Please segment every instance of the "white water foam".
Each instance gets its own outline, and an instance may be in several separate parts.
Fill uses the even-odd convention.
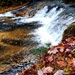
[[[7,13],[0,14],[0,17],[14,17],[16,16],[12,14],[10,10],[9,12],[5,12]]]
[[[17,23],[22,22],[20,23],[25,23],[38,22],[38,26],[40,24],[43,26],[37,29],[33,32],[30,33],[35,35],[35,38],[31,39],[38,42],[39,43],[41,44],[39,45],[45,45],[45,43],[51,43],[52,45],[56,45],[61,41],[62,37],[62,35],[64,31],[71,23],[75,22],[75,20],[74,16],[71,16],[74,14],[69,14],[65,15],[64,13],[62,16],[62,12],[63,13],[65,9],[61,8],[58,10],[57,11],[58,6],[53,8],[47,13],[46,13],[48,9],[48,6],[46,6],[40,10],[31,18],[30,19],[28,15],[27,15],[23,17],[15,17],[11,19],[16,19],[20,18],[21,20],[16,21]],[[11,16],[15,16],[10,12],[6,12],[8,13],[0,14],[0,17],[7,16],[5,17]]]
[[[40,10],[36,13],[34,17],[30,18],[26,18],[28,19],[24,18],[19,21],[25,23],[36,22],[37,20],[38,24],[42,24],[42,27],[41,27],[37,29],[33,32],[31,33],[33,34],[37,37],[33,38],[33,40],[34,38],[36,42],[37,41],[42,45],[44,45],[46,43],[51,43],[52,45],[56,45],[61,41],[62,37],[62,35],[64,31],[68,26],[69,25],[74,22],[75,22],[74,16],[73,18],[72,15],[66,15],[58,16],[61,15],[62,11],[63,13],[65,9],[61,8],[57,11],[57,8],[59,7],[56,7],[52,9],[47,13],[46,14],[47,10],[47,6],[46,6]]]

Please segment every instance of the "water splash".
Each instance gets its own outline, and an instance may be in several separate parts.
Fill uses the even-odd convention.
[[[0,13],[0,17],[15,17],[15,14],[14,16],[10,10],[9,12],[8,12],[1,14]]]
[[[38,24],[41,24],[43,26],[37,29],[33,32],[31,33],[34,34],[36,37],[32,39],[38,42],[42,45],[44,45],[46,43],[51,43],[52,45],[56,45],[61,41],[62,37],[62,35],[64,31],[68,26],[69,25],[75,21],[74,17],[72,15],[74,14],[65,14],[67,15],[63,14],[63,15],[61,14],[65,12],[65,9],[63,8],[59,8],[61,9],[57,10],[58,6],[57,6],[53,8],[47,13],[46,13],[48,9],[48,8],[46,5],[45,7],[38,11],[35,15],[36,16],[34,16],[31,18],[26,18],[28,19],[24,18],[22,19],[18,22],[28,23],[32,22],[36,22],[37,20]]]
[[[67,14],[64,12],[68,11],[63,7],[56,6],[54,7],[49,11],[48,10],[48,6],[45,6],[45,7],[37,11],[33,17],[31,18],[30,19],[28,14],[27,14],[23,17],[18,16],[20,17],[18,17],[14,16],[11,12],[3,13],[5,14],[0,14],[0,17],[14,17],[10,19],[14,19],[12,20],[16,19],[16,22],[17,24],[22,23],[30,23],[37,22],[38,26],[40,24],[43,26],[37,29],[34,29],[36,30],[32,32],[29,34],[34,34],[35,36],[35,38],[31,39],[35,41],[36,41],[42,45],[44,45],[46,43],[51,43],[52,45],[56,45],[61,41],[62,37],[62,35],[64,31],[71,23],[75,22],[75,16],[74,18],[75,14],[73,13],[74,14],[69,13]]]

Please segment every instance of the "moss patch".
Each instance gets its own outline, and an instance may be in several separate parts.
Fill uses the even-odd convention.
[[[37,55],[40,55],[46,52],[47,50],[47,48],[45,47],[39,47],[41,48],[36,48],[32,50],[33,53]]]

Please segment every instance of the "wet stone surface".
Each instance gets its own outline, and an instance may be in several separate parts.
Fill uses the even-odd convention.
[[[14,64],[10,66],[12,66],[11,69],[2,73],[0,73],[0,75],[15,75],[16,73],[20,73],[24,70],[28,68],[38,61],[38,59],[36,59],[33,61],[21,62],[21,63],[16,65],[16,67]]]
[[[38,43],[35,42],[31,39],[36,36],[33,35],[28,33],[32,32],[30,31],[35,31],[33,30],[39,27],[39,26],[33,23],[21,24],[9,23],[4,21],[0,21],[0,75],[6,75],[10,74],[13,75],[18,72],[20,72],[30,66],[37,62],[37,60],[36,56],[31,53],[30,50],[36,46],[37,46]]]

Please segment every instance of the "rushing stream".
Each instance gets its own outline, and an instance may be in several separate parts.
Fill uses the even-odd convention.
[[[35,4],[32,8],[28,7],[25,6],[19,9],[6,12],[2,14],[0,14],[0,53],[1,51],[0,55],[1,55],[0,59],[4,59],[3,62],[5,59],[2,57],[9,56],[21,51],[22,50],[27,50],[28,48],[30,49],[31,47],[35,47],[36,45],[43,46],[47,43],[51,43],[53,47],[55,45],[56,45],[61,41],[64,30],[71,24],[74,22],[75,22],[75,8],[69,7],[69,5],[67,5],[61,2],[52,2],[54,3],[49,2],[45,3],[46,2],[42,3],[38,3],[40,4],[39,7],[37,3],[37,7]],[[16,14],[16,12],[22,11],[26,10],[28,11],[22,16]],[[15,73],[19,70],[15,71],[13,72]],[[28,8],[30,9],[28,10],[27,10]],[[11,75],[13,75],[12,73]],[[43,6],[40,6],[41,5]],[[4,52],[1,52],[2,51]],[[5,56],[4,55],[5,53]],[[1,60],[0,61],[2,62]]]

